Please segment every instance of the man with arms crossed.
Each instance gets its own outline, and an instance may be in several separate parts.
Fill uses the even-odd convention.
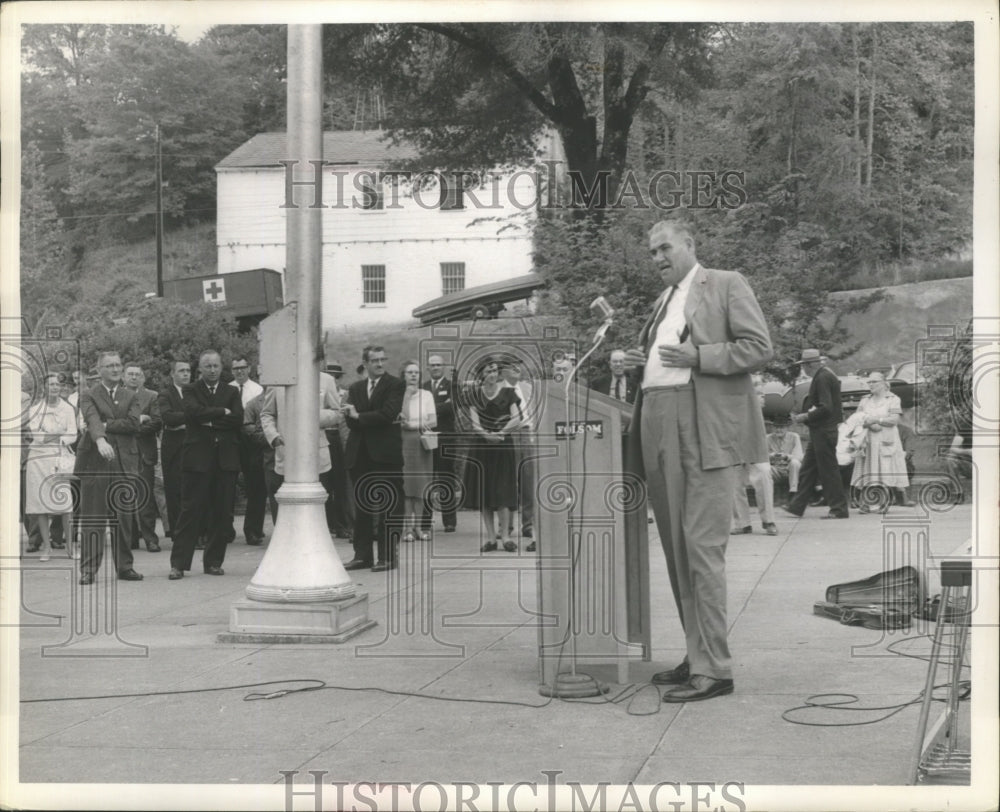
[[[631,464],[644,473],[686,641],[687,656],[678,667],[655,675],[652,682],[673,686],[663,693],[663,702],[688,702],[732,693],[732,662],[727,639],[725,553],[728,540],[736,466],[768,460],[762,416],[750,373],[771,358],[773,352],[764,316],[747,281],[740,273],[705,269],[697,262],[693,232],[689,224],[672,220],[656,223],[649,232],[649,249],[667,287],[640,335],[640,348],[627,350],[626,365],[639,368],[641,388],[636,397],[632,428],[628,440]]]

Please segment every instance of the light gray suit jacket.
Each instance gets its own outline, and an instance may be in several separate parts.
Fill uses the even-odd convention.
[[[759,400],[753,386],[750,373],[764,364],[774,355],[765,319],[752,289],[741,273],[698,268],[688,292],[684,313],[691,341],[698,351],[699,364],[691,373],[695,395],[702,468],[708,469],[768,461],[768,450]],[[636,395],[628,445],[628,468],[643,476],[641,428],[642,389]],[[639,346],[645,346],[652,323],[652,315],[640,334]]]

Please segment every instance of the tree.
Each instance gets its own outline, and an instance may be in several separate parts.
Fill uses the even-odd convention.
[[[66,278],[66,255],[62,222],[58,215],[47,184],[40,151],[35,143],[31,142],[24,147],[21,169],[21,214],[20,237],[21,312],[33,324],[44,311],[48,300],[47,291],[63,289]]]
[[[377,77],[387,96],[388,125],[393,137],[416,143],[425,164],[470,170],[488,170],[500,165],[533,164],[540,134],[548,127],[560,134],[569,169],[578,175],[588,211],[602,212],[615,197],[627,166],[629,133],[654,76],[671,78],[680,93],[707,75],[707,38],[711,25],[666,23],[648,24],[596,23],[441,24],[427,23],[415,25],[327,26],[324,47],[330,70]]]

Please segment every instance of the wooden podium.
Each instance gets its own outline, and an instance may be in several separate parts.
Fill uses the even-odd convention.
[[[538,544],[538,580],[540,693],[549,696],[591,696],[608,689],[580,669],[589,664],[617,665],[617,682],[628,683],[628,662],[650,658],[649,585],[647,519],[644,483],[639,478],[623,473],[623,418],[627,424],[631,406],[573,383],[567,396],[564,382],[544,381],[540,414],[536,417],[538,470],[535,497],[535,531]]]

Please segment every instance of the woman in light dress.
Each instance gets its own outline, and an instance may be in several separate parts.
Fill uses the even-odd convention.
[[[897,427],[902,411],[900,398],[892,393],[883,373],[874,371],[867,376],[871,394],[863,398],[854,414],[846,421],[850,440],[857,448],[851,483],[852,488],[863,489],[879,487],[885,490],[884,506],[880,510],[886,513],[892,500],[892,489],[905,489],[909,483],[906,467],[905,454]],[[862,513],[870,512],[870,508],[861,497],[861,493],[856,492]]]
[[[429,534],[420,530],[419,525],[423,512],[425,496],[429,493],[433,483],[433,451],[424,447],[420,437],[433,430],[437,424],[436,410],[432,393],[420,388],[420,367],[418,361],[410,360],[404,363],[401,374],[406,386],[400,417],[404,462],[403,469],[405,502],[403,542],[412,542],[417,538],[425,541],[430,539]]]
[[[61,514],[67,546],[67,555],[73,558],[80,557],[74,541],[73,516],[73,503],[70,484],[73,477],[74,454],[69,447],[77,439],[77,423],[75,411],[61,396],[62,386],[61,375],[51,372],[45,379],[45,400],[34,406],[28,424],[32,439],[28,451],[25,467],[25,513],[35,517],[42,542],[40,561],[47,561],[50,557],[50,515]]]

